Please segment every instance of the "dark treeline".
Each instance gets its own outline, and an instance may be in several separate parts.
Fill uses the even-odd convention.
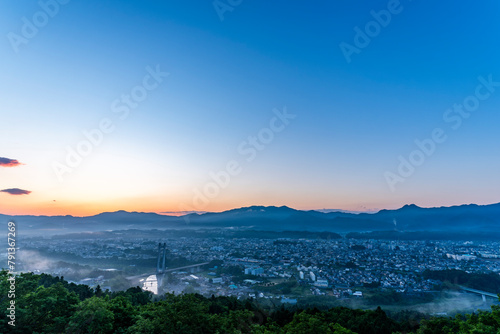
[[[0,282],[2,315],[0,319],[0,333],[7,333],[215,333],[371,333],[497,333],[500,329],[500,307],[493,306],[493,311],[453,318],[441,318],[433,317],[422,320],[406,310],[390,318],[380,307],[375,310],[360,310],[338,307],[322,310],[315,308],[304,309],[279,307],[271,310],[262,308],[253,300],[239,300],[233,297],[215,297],[207,298],[197,294],[169,295],[154,298],[151,293],[143,291],[138,287],[118,292],[102,291],[99,286],[94,289],[87,286],[69,283],[63,278],[42,274],[23,273],[16,277],[15,290],[15,327],[8,324],[12,321],[8,308],[12,299],[8,295],[11,286],[7,271],[0,271]]]
[[[463,241],[473,240],[478,241],[487,241],[498,240],[500,237],[500,233],[496,232],[491,232],[489,233],[473,231],[467,232],[433,231],[412,231],[408,232],[392,231],[374,231],[370,232],[351,232],[346,234],[345,239],[363,239],[386,240],[406,240],[410,241],[423,240],[440,240]]]
[[[433,271],[427,270],[423,272],[423,278],[428,279],[433,279],[457,285],[462,285],[471,288],[493,293],[498,293],[500,290],[500,276],[497,274],[492,272],[488,273],[469,273],[459,270],[452,269],[450,270],[445,270]]]

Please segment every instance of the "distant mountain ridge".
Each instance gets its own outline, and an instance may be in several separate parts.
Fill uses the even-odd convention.
[[[274,231],[326,231],[342,233],[353,232],[394,231],[404,232],[419,231],[428,231],[458,233],[492,232],[500,234],[500,203],[487,205],[472,204],[447,207],[425,208],[410,204],[395,210],[381,210],[375,213],[352,213],[340,211],[332,212],[308,211],[298,210],[284,206],[256,206],[244,207],[216,213],[210,212],[199,214],[193,213],[178,217],[151,213],[119,211],[115,212],[106,212],[86,217],[62,216],[10,216],[0,214],[0,220],[6,223],[11,220],[16,221],[19,233],[31,234],[59,234],[76,232],[133,229],[189,229],[212,228],[248,229]]]

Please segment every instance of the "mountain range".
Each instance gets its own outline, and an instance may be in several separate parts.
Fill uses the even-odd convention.
[[[500,235],[500,203],[487,205],[477,205],[473,204],[447,207],[424,208],[411,204],[395,210],[382,210],[375,213],[352,213],[339,211],[329,212],[296,210],[285,206],[254,206],[235,209],[217,213],[189,214],[179,217],[148,213],[120,211],[103,213],[86,217],[64,216],[10,216],[0,214],[0,220],[7,224],[8,221],[15,221],[19,233],[27,235],[50,235],[83,232],[135,229],[190,229],[215,228],[272,231],[327,231],[340,233],[355,232],[393,231],[405,232],[422,231],[470,234],[477,233]]]

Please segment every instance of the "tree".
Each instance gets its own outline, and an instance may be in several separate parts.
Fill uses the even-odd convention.
[[[75,293],[69,291],[60,282],[47,288],[40,286],[33,292],[28,293],[24,296],[20,296],[18,303],[19,329],[24,329],[29,332],[62,333],[69,318],[73,313],[79,300]]]
[[[127,329],[135,323],[138,312],[137,313],[137,308],[133,306],[131,302],[124,296],[119,296],[109,301],[108,306],[109,310],[113,313],[114,317],[114,321],[113,326],[114,333],[125,333]]]
[[[220,319],[215,315],[211,315],[207,312],[209,308],[207,300],[203,297],[198,295],[183,295],[177,296],[170,294],[165,294],[165,300],[159,302],[148,304],[142,307],[137,321],[133,326],[129,328],[128,333],[146,333],[150,334],[161,333],[181,333],[185,334],[204,333],[216,333],[217,329],[220,329]]]
[[[462,320],[454,321],[450,318],[438,317],[434,317],[427,320],[423,320],[420,327],[417,331],[418,334],[442,334],[440,333],[446,334],[459,333],[459,323]]]
[[[103,293],[102,289],[101,289],[100,285],[96,285],[98,286],[95,289],[95,296],[97,297],[101,297]]]
[[[285,333],[290,334],[317,333],[340,333],[355,333],[335,323],[328,323],[325,319],[324,314],[322,313],[311,314],[305,311],[299,312],[301,313],[296,313],[292,321],[286,325],[283,329]]]
[[[100,298],[95,296],[80,302],[76,311],[71,317],[66,329],[66,333],[86,333],[101,334],[112,333],[114,320],[114,315],[110,308],[109,300],[106,298]]]

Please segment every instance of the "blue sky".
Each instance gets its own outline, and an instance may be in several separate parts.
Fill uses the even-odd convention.
[[[492,0],[479,3],[414,1],[319,1],[315,3],[248,1],[218,2],[233,7],[220,18],[211,1],[71,1],[59,5],[57,13],[43,22],[34,36],[13,48],[12,35],[23,37],[24,16],[30,23],[44,18],[41,3],[10,1],[0,3],[1,63],[2,125],[0,157],[19,160],[24,165],[0,168],[0,189],[28,189],[29,195],[0,194],[0,213],[89,214],[120,209],[155,212],[201,210],[220,210],[249,205],[287,205],[301,209],[330,208],[369,210],[398,207],[410,203],[427,206],[498,202],[500,153],[497,128],[500,123],[500,86],[455,130],[442,118],[448,108],[474,94],[480,77],[500,81],[498,16],[500,5]],[[416,148],[414,141],[428,139],[435,128],[442,128],[447,138],[403,181],[389,187],[387,173],[398,174],[399,156],[407,159]],[[65,165],[68,151],[87,139],[82,133],[99,127],[101,121],[108,118],[114,127],[71,172],[59,176],[54,166]],[[110,105],[142,83],[151,67],[170,73],[122,120]],[[237,148],[267,127],[277,111],[285,109],[295,116],[249,163]],[[365,25],[375,19],[371,13],[389,8],[397,8],[386,25],[370,39],[370,43],[347,61],[339,46],[343,42],[355,45],[355,26],[365,32]],[[230,161],[237,161],[241,167],[224,186],[215,189],[209,173],[224,170]]]

